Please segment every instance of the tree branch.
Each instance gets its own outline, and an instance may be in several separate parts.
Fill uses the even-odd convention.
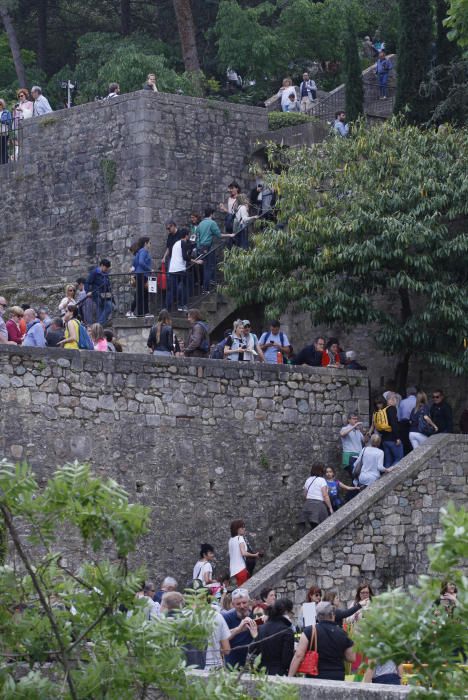
[[[69,688],[70,694],[73,700],[78,700],[78,696],[76,690],[70,671],[71,671],[66,649],[61,636],[57,622],[45,597],[34,570],[22,545],[20,537],[13,522],[11,512],[5,504],[0,504],[0,508],[4,521],[16,550],[21,559],[37,593],[41,604],[49,620],[54,635],[57,641],[60,651],[58,657],[64,669],[67,683]]]

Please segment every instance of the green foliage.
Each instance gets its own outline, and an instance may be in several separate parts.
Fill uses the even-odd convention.
[[[448,35],[451,40],[456,41],[465,51],[468,51],[468,0],[449,0],[449,4],[448,15],[445,24],[450,30]]]
[[[278,33],[269,25],[269,21],[275,9],[274,3],[268,2],[261,2],[258,6],[242,8],[236,0],[221,0],[215,26],[215,32],[218,50],[217,59],[220,68],[224,70],[229,67],[233,67],[243,75],[251,78],[260,79],[266,74],[274,73],[285,68],[285,56],[280,47],[280,38]]]
[[[358,123],[352,139],[332,139],[311,149],[281,152],[282,171],[268,180],[279,192],[279,221],[286,225],[281,229],[271,228],[255,237],[249,251],[234,249],[225,254],[225,275],[227,290],[240,304],[265,303],[267,316],[274,317],[286,310],[309,311],[315,324],[354,326],[375,324],[375,338],[380,348],[387,353],[409,356],[413,353],[457,374],[468,373],[468,354],[462,343],[468,337],[467,232],[468,181],[465,175],[465,164],[468,157],[468,131],[422,132],[417,127],[403,126],[394,120],[377,129],[369,129]]]
[[[356,33],[352,16],[348,12],[346,29],[344,63],[344,78],[346,93],[346,115],[348,121],[353,122],[363,113],[363,103],[364,99],[362,77],[362,70],[359,56]]]
[[[0,33],[0,82],[1,96],[9,102],[16,103],[16,90],[20,87],[18,84],[14,65],[6,33]],[[22,49],[21,54],[29,80],[36,76],[40,77],[34,69],[35,61],[35,56],[34,52]]]
[[[273,111],[268,114],[268,124],[270,130],[276,130],[284,127],[293,126],[304,123],[314,121],[314,118],[302,113],[294,112],[279,112]]]
[[[107,190],[111,192],[115,184],[116,180],[116,161],[109,159],[101,159],[101,167],[103,172],[104,180],[105,181]]]
[[[398,73],[397,90],[395,102],[395,112],[405,114],[410,123],[425,123],[429,120],[431,106],[430,101],[420,92],[420,87],[427,75],[430,66],[431,46],[433,38],[432,31],[432,5],[431,0],[399,0],[400,12],[400,35],[398,49]],[[417,25],[418,29],[418,41],[414,42],[414,29]]]
[[[362,618],[357,635],[357,646],[371,659],[380,663],[391,660],[398,664],[408,662],[414,664],[415,679],[421,686],[413,690],[409,697],[438,698],[448,700],[465,698],[468,678],[466,667],[461,666],[462,658],[461,651],[468,646],[468,627],[466,623],[468,611],[468,579],[463,572],[463,566],[468,554],[468,512],[462,508],[458,510],[450,503],[446,509],[441,510],[442,534],[434,546],[429,548],[430,575],[419,576],[418,584],[405,591],[398,589],[378,596]],[[458,590],[456,607],[448,610],[442,605],[434,605],[440,596],[441,584],[445,581],[453,582]]]
[[[10,550],[7,563],[0,562],[0,699],[5,700],[73,700],[147,698],[149,686],[160,689],[165,697],[181,700],[202,700],[207,697],[246,700],[250,697],[239,685],[237,672],[212,674],[207,681],[187,677],[184,646],[203,648],[213,627],[213,612],[203,593],[187,594],[185,613],[173,618],[148,619],[145,601],[135,597],[144,577],[144,570],[129,572],[127,557],[136,550],[140,538],[148,529],[149,509],[129,502],[127,494],[115,481],[95,478],[88,465],[68,464],[55,472],[42,491],[27,464],[14,465],[4,460],[0,464],[0,530],[7,530]],[[271,686],[259,676],[259,697],[265,700],[297,700],[296,690]],[[89,557],[76,566],[69,564],[64,542],[75,552],[89,552]]]

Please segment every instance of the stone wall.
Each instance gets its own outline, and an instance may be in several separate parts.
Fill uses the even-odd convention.
[[[352,600],[358,583],[366,578],[376,592],[381,592],[389,586],[407,586],[416,582],[418,576],[428,572],[427,546],[435,541],[439,522],[439,509],[450,500],[461,506],[466,506],[468,491],[468,436],[440,435],[432,438],[405,458],[394,472],[385,475],[264,568],[247,583],[253,597],[266,585],[274,587],[279,595],[288,595],[298,607],[305,601],[307,588],[315,584],[326,590],[336,590],[343,604]]]
[[[226,570],[230,519],[245,517],[257,544],[265,550],[267,559],[279,554],[297,538],[295,520],[301,509],[301,488],[315,458],[335,462],[339,457],[338,430],[346,413],[357,407],[365,415],[368,409],[367,376],[362,372],[305,368],[300,371],[284,366],[163,358],[146,355],[100,353],[3,346],[0,352],[0,456],[29,461],[42,483],[58,465],[75,459],[89,461],[99,475],[111,476],[125,487],[132,499],[152,508],[151,534],[143,540],[137,559],[149,565],[150,574],[156,578],[172,572],[188,580],[201,542],[211,542],[218,550],[218,575]]]
[[[202,212],[207,204],[216,205],[227,198],[226,185],[234,178],[248,185],[248,156],[257,137],[267,130],[267,110],[176,95],[141,91],[98,103],[91,103],[24,122],[21,159],[2,167],[2,195],[0,203],[0,218],[2,222],[0,286],[14,291],[15,287],[61,279],[69,281],[84,273],[102,255],[108,256],[113,261],[113,271],[128,270],[131,264],[128,245],[140,235],[150,235],[159,261],[165,242],[165,221],[173,217],[181,224],[187,225],[191,211]]]

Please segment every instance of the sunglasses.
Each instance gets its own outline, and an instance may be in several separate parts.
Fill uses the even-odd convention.
[[[435,394],[431,397],[434,399],[438,399],[441,398],[441,395]]]

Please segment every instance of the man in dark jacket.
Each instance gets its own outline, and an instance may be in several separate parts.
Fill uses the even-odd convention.
[[[184,351],[185,356],[198,357],[208,357],[210,347],[209,340],[209,330],[207,325],[202,319],[202,315],[198,309],[189,309],[187,317],[191,326]]]
[[[295,358],[294,364],[299,365],[307,365],[315,367],[321,367],[322,357],[325,347],[325,339],[322,337],[318,337],[312,344],[304,347]]]
[[[386,399],[387,405],[385,409],[390,430],[378,430],[382,440],[382,445],[384,453],[384,467],[388,468],[399,462],[404,456],[403,446],[400,438],[397,405],[397,398],[395,394],[391,392],[385,392],[384,397]]]
[[[452,408],[445,399],[444,393],[440,390],[434,391],[432,396],[433,402],[430,409],[430,417],[437,426],[439,433],[453,433],[453,419]]]
[[[103,258],[100,262],[99,266],[92,270],[89,275],[85,285],[85,289],[87,296],[92,298],[96,305],[97,309],[97,322],[104,326],[108,319],[112,311],[112,295],[111,284],[109,276],[109,272],[111,265],[109,260]]]

